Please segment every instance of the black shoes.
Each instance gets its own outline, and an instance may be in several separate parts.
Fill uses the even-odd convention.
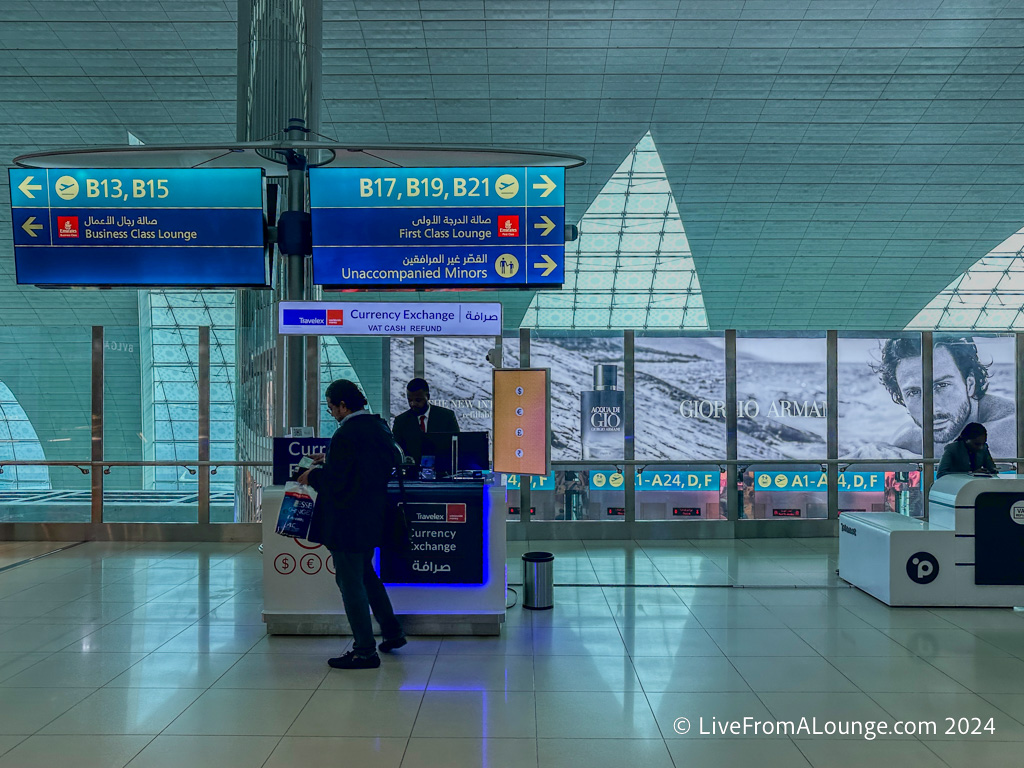
[[[378,645],[379,650],[385,653],[389,653],[406,645],[408,641],[404,635],[392,640],[384,640]]]
[[[375,669],[380,667],[381,663],[379,655],[375,653],[371,656],[359,656],[354,651],[350,651],[339,657],[331,658],[328,661],[329,667],[337,669]]]

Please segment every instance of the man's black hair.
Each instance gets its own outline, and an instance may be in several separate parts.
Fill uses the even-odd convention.
[[[349,411],[357,411],[366,406],[367,400],[356,384],[350,380],[340,379],[334,381],[328,386],[325,394],[328,401],[333,404],[337,405],[343,402]]]
[[[880,363],[872,368],[888,391],[893,401],[898,404],[906,405],[896,377],[897,366],[903,360],[922,356],[920,336],[887,339],[882,346]],[[974,399],[978,400],[986,394],[989,380],[988,366],[980,362],[977,348],[972,337],[943,337],[934,337],[934,348],[944,347],[948,350],[965,382],[968,377],[973,377],[975,382]]]
[[[968,441],[980,436],[987,436],[987,431],[983,424],[976,422],[971,422],[964,427],[957,439],[959,441]]]
[[[427,392],[429,397],[429,386],[425,379],[421,378],[415,378],[409,381],[406,388],[408,392],[420,391],[421,390]]]

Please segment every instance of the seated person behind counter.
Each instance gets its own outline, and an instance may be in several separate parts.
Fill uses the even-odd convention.
[[[987,431],[983,425],[975,421],[966,425],[958,438],[945,447],[936,476],[941,477],[947,474],[976,472],[980,473],[997,474],[998,470],[987,447]]]
[[[422,457],[423,435],[433,433],[459,433],[460,429],[454,412],[448,409],[429,404],[429,384],[423,378],[415,378],[407,384],[407,397],[409,409],[395,417],[392,430],[394,437],[407,457],[411,457],[418,466]]]

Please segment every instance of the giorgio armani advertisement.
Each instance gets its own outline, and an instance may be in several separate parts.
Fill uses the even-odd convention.
[[[722,337],[640,337],[635,340],[635,445],[637,458],[672,460],[725,458],[725,351]],[[827,411],[825,337],[737,338],[738,441],[741,460],[818,459],[825,458]],[[888,337],[838,339],[839,453],[842,458],[912,459],[921,457],[921,414],[922,392],[920,335],[910,334]],[[623,457],[623,341],[614,337],[533,337],[532,366],[552,369],[552,459],[615,459]],[[1013,336],[933,335],[935,457],[972,420],[987,426],[989,447],[996,458],[1016,456]],[[433,402],[455,410],[462,430],[490,430],[491,367],[484,358],[493,340],[473,338],[428,339],[426,367]],[[412,339],[392,339],[391,402],[393,415],[406,410],[404,385],[412,375]],[[505,365],[516,365],[518,355],[506,347]]]
[[[876,339],[839,339],[839,435],[840,455],[845,458],[916,458],[922,455],[922,409],[923,397],[920,335],[912,334]],[[980,422],[987,427],[989,449],[994,457],[1016,457],[1014,342],[1013,336],[981,336],[947,335],[933,334],[933,456],[940,457],[946,445],[955,440],[967,423]]]

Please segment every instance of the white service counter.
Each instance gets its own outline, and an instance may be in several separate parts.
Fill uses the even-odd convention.
[[[406,573],[405,583],[385,583],[394,608],[407,634],[498,635],[505,617],[506,581],[505,488],[496,484],[477,483],[406,483],[406,491],[414,547],[419,547],[410,563],[389,563],[389,569]],[[264,488],[262,508],[264,580],[264,618],[269,634],[350,634],[330,555],[324,546],[281,536],[274,532],[284,493],[283,485]]]
[[[975,606],[1008,607],[1024,605],[1024,475],[1001,475],[997,477],[979,477],[957,473],[935,480],[929,495],[929,522],[891,513],[850,513],[840,516],[840,577],[891,606]]]

